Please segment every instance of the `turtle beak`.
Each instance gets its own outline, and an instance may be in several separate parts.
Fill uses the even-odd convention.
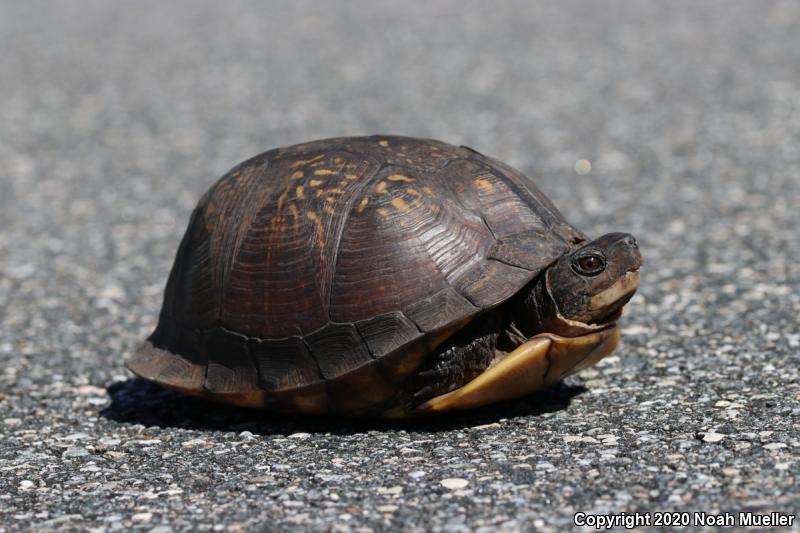
[[[627,272],[607,289],[592,297],[589,301],[588,308],[593,314],[604,310],[613,311],[622,307],[630,300],[638,287],[640,278],[638,267],[635,269]]]

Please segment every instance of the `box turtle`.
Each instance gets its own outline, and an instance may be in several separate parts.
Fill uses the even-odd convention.
[[[532,181],[513,168],[473,150],[436,141],[392,136],[374,136],[322,140],[268,151],[234,167],[210,188],[193,212],[170,273],[157,327],[127,363],[132,373],[165,387],[233,405],[259,407],[278,412],[401,417],[468,409],[537,392],[594,363],[614,350],[619,340],[618,317],[638,286],[641,257],[636,240],[627,233],[610,233],[592,241],[570,224]]]

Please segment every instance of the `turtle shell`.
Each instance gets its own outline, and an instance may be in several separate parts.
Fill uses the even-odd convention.
[[[260,406],[279,411],[356,414],[375,411],[390,402],[432,349],[478,315],[505,302],[554,260],[585,240],[525,175],[471,149],[431,140],[386,136],[325,139],[268,151],[236,166],[210,188],[193,212],[170,275],[157,328],[128,364],[137,375],[168,387],[236,404]]]

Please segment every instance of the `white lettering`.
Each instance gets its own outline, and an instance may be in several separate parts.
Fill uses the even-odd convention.
[[[579,512],[573,516],[573,524],[577,526],[587,526],[599,530],[604,529],[609,530],[618,527],[622,527],[626,529],[633,529],[637,527],[651,526],[651,513],[624,513],[609,515],[596,515]]]
[[[798,515],[774,511],[767,513],[740,512],[736,514],[729,512],[714,514],[701,511],[693,512],[670,512],[656,511],[644,513],[632,513],[622,512],[618,514],[589,514],[585,512],[578,512],[573,515],[573,525],[580,527],[588,527],[598,530],[610,530],[616,528],[622,528],[629,530],[641,527],[756,527],[762,528],[769,527],[792,527]]]
[[[695,527],[713,526],[732,527],[736,525],[734,515],[728,512],[716,515],[703,512],[695,512],[693,515],[693,522],[691,525]]]

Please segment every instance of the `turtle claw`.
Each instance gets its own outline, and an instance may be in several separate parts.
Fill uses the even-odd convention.
[[[439,350],[431,354],[421,370],[417,373],[412,382],[416,390],[412,395],[415,401],[421,402],[449,392],[461,387],[483,371],[491,362],[494,357],[498,334],[495,316],[489,315],[482,318],[469,330],[456,335],[448,345],[441,346]]]
[[[449,373],[447,366],[443,364],[438,364],[433,368],[425,371],[419,372],[418,377],[424,380],[428,380],[436,378],[441,378],[445,376]]]
[[[432,385],[428,385],[419,390],[412,395],[415,400],[425,400],[435,395],[435,389]]]

